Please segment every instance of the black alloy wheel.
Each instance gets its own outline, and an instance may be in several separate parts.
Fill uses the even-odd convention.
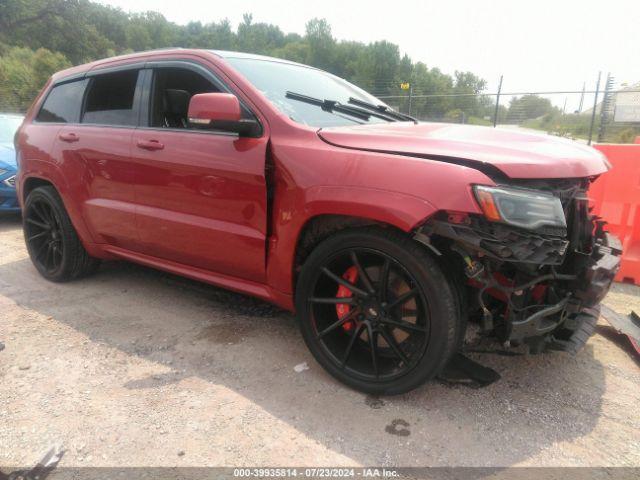
[[[62,235],[61,222],[56,213],[49,203],[42,198],[38,198],[31,202],[25,214],[25,238],[30,252],[32,252],[32,259],[39,271],[44,271],[48,275],[54,275],[56,271],[60,269],[63,258],[64,245],[62,241]]]
[[[23,213],[23,229],[28,252],[34,265],[41,275],[49,280],[59,282],[71,280],[94,272],[99,265],[99,260],[90,256],[83,246],[73,226],[62,201],[56,190],[50,186],[42,186],[35,189],[29,193],[25,202]]]
[[[399,393],[409,390],[437,374],[451,354],[459,322],[457,305],[450,285],[437,264],[423,248],[410,239],[392,231],[370,228],[339,234],[324,242],[310,255],[301,272],[296,298],[296,305],[304,338],[315,357],[330,373],[351,386],[372,393]]]

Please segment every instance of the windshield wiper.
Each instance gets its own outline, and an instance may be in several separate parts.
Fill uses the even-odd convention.
[[[418,123],[417,119],[409,115],[398,112],[390,109],[384,105],[377,105],[352,97],[349,98],[349,103],[353,104],[386,116],[401,121],[413,121],[414,123]]]
[[[396,118],[376,111],[371,111],[367,109],[358,108],[353,106],[342,104],[340,102],[333,100],[320,99],[301,94],[295,92],[287,91],[285,96],[288,98],[299,101],[318,106],[323,110],[329,112],[337,112],[347,114],[363,120],[368,121],[371,116],[389,121],[396,121]]]

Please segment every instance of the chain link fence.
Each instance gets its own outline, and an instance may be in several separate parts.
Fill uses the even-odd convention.
[[[602,82],[600,78],[593,90],[584,89],[572,91],[544,91],[518,92],[500,91],[493,93],[454,93],[438,94],[427,93],[424,88],[416,88],[409,83],[401,83],[373,86],[372,93],[392,107],[424,121],[471,124],[535,130],[588,143],[633,143],[640,134],[640,83],[633,85],[618,85],[610,75]]]
[[[609,74],[594,84],[593,88],[568,91],[545,91],[517,92],[502,90],[492,93],[457,93],[455,87],[442,88],[434,85],[413,85],[409,82],[388,81],[359,85],[395,109],[424,121],[471,124],[535,130],[588,143],[633,143],[640,134],[640,82],[634,85],[617,84]],[[16,96],[4,94],[0,91],[0,113],[24,113]],[[432,93],[439,90],[445,90],[454,93]]]

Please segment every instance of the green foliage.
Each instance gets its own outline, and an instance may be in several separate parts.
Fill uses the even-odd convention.
[[[2,111],[11,111],[18,112],[25,111],[51,74],[57,71],[71,66],[70,62],[60,53],[55,53],[43,48],[39,48],[35,51],[27,48],[0,46],[0,104]]]
[[[523,122],[524,127],[540,130],[555,135],[572,138],[588,139],[589,135],[591,116],[590,114],[564,114],[557,110],[546,114],[538,118]],[[606,143],[633,143],[636,137],[640,135],[640,127],[635,126],[620,126],[614,123],[606,124],[604,130],[605,133],[603,141]],[[600,116],[596,115],[593,133],[593,142],[597,139],[600,126]]]
[[[634,143],[636,137],[640,137],[640,127],[627,127],[620,131],[615,133],[610,141],[613,143]]]
[[[587,138],[589,133],[591,117],[590,115],[570,114],[564,115],[559,111],[552,111],[537,118],[528,120],[522,123],[524,127],[535,129],[542,130],[555,135],[579,138]],[[597,131],[597,124],[595,127]]]
[[[534,119],[547,115],[553,118],[561,113],[560,109],[554,107],[549,99],[532,94],[519,97],[513,98],[510,103],[507,115],[507,123],[521,123],[527,120]]]
[[[385,40],[367,44],[351,41],[337,41],[332,34],[331,27],[324,18],[309,19],[304,36],[284,33],[275,25],[255,22],[251,14],[246,14],[235,32],[228,20],[205,24],[195,21],[182,26],[168,21],[158,12],[128,14],[119,9],[83,0],[1,0],[0,5],[0,42],[20,50],[6,48],[0,61],[6,71],[1,88],[6,96],[0,96],[0,109],[15,108],[24,109],[50,73],[69,64],[78,64],[123,53],[175,46],[243,51],[274,56],[312,65],[334,73],[378,95],[396,95],[390,102],[406,111],[408,107],[407,91],[400,89],[400,83],[410,82],[413,90],[422,94],[477,94],[486,87],[486,82],[469,72],[456,72],[454,77],[419,62],[414,64],[408,56],[401,56],[398,46]],[[411,113],[422,118],[444,118],[448,111],[459,110],[464,118],[492,116],[491,100],[476,96],[430,98],[427,102],[414,100]],[[40,49],[48,52],[49,60],[40,59],[37,73],[32,73],[36,67],[31,60],[20,67],[13,58],[18,54],[31,58],[46,56]]]

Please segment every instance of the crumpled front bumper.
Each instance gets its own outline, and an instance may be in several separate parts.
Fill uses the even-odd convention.
[[[622,250],[620,242],[614,235],[604,233],[602,238],[598,239],[589,258],[585,259],[583,271],[577,272],[578,277],[571,285],[570,294],[555,305],[550,306],[523,320],[511,324],[509,340],[518,343],[529,343],[533,353],[548,350],[563,350],[574,354],[581,349],[593,333],[600,314],[600,303],[606,295],[619,269]],[[531,343],[529,339],[542,337],[546,341]]]

